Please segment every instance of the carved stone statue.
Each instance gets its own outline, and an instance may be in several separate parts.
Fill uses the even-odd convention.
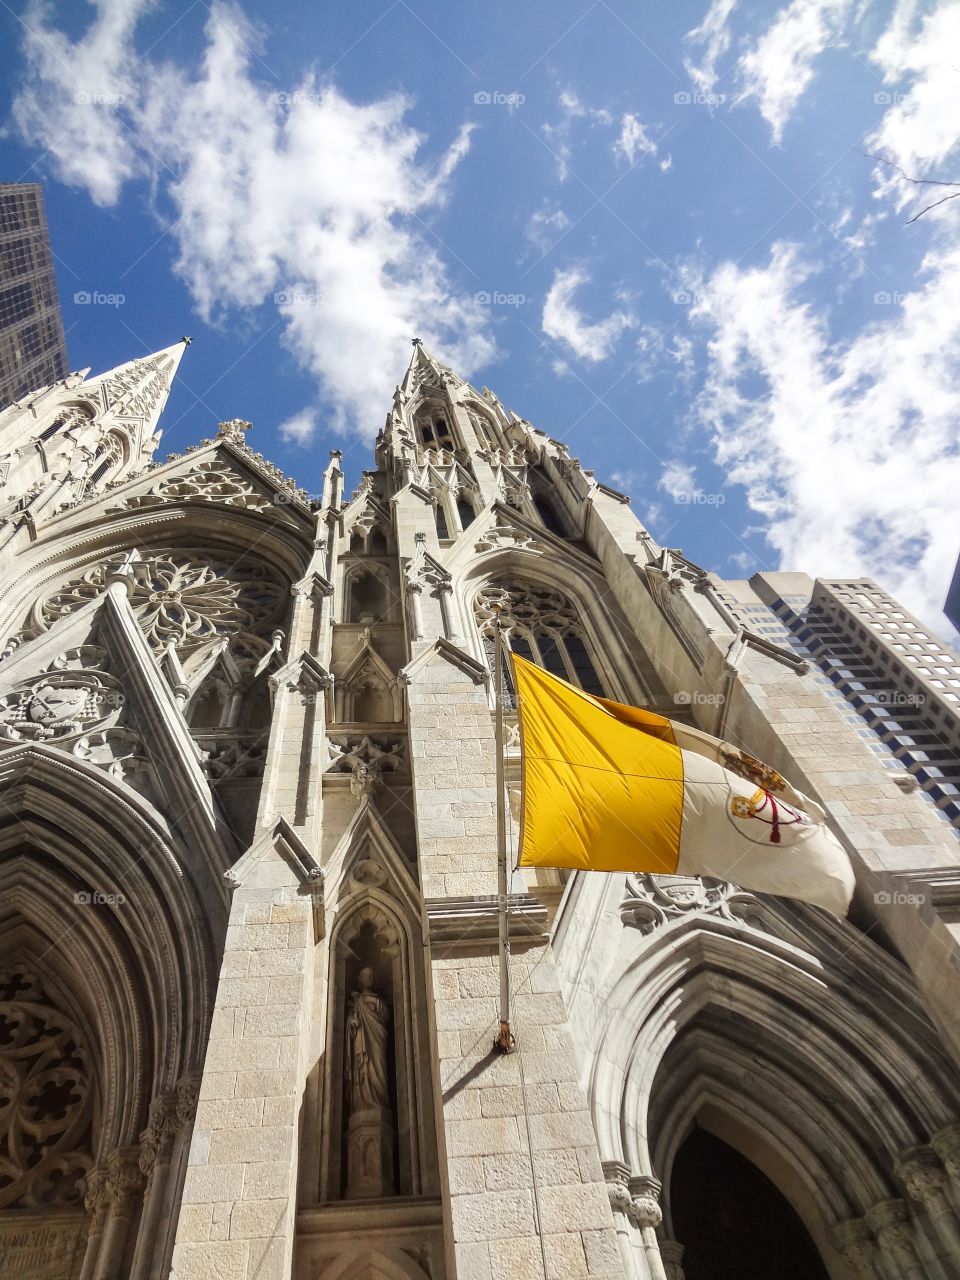
[[[363,967],[357,976],[357,989],[352,992],[348,1002],[344,1060],[349,1122],[347,1136],[347,1198],[378,1198],[394,1194],[393,1157],[394,1132],[389,1089],[389,1027],[390,1011],[387,1003],[374,989],[374,975],[371,968]]]
[[[373,989],[374,976],[371,968],[365,966],[357,976],[357,989],[351,994],[347,1026],[346,1071],[350,1114],[371,1107],[390,1108],[387,1071],[389,1012],[386,1002]]]

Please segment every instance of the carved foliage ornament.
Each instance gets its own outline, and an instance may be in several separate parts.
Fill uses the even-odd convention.
[[[175,501],[207,501],[223,506],[231,506],[258,512],[277,506],[262,491],[245,479],[221,457],[211,457],[201,462],[187,474],[169,476],[156,482],[147,493],[130,496],[117,505],[123,509],[159,506]]]
[[[93,1093],[83,1040],[74,1023],[51,1005],[38,979],[21,969],[0,975],[0,1209],[15,1206],[40,1208],[81,1204],[86,1175],[92,1163],[90,1154]]]
[[[647,934],[675,920],[691,914],[717,915],[725,919],[753,919],[756,899],[732,885],[715,879],[690,876],[666,876],[644,873],[632,873],[627,876],[625,896],[620,906],[620,914],[623,922]]]

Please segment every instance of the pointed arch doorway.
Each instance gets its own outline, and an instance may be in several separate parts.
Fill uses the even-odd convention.
[[[743,1280],[744,1276],[767,1280],[830,1280],[817,1250],[797,1213],[773,1183],[745,1156],[696,1122],[676,1152],[671,1173],[670,1207],[675,1239],[684,1246],[683,1265],[685,1280]]]

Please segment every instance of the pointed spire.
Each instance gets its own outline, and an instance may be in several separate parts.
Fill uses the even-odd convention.
[[[413,351],[405,374],[399,388],[401,396],[407,397],[424,384],[432,384],[441,389],[445,382],[460,383],[461,381],[449,366],[445,365],[428,351],[419,337],[412,338]]]
[[[168,398],[178,366],[191,339],[184,336],[180,341],[149,356],[136,358],[84,382],[84,390],[98,390],[101,396],[104,411],[120,419],[140,419],[139,436],[144,443],[155,433],[160,415]]]

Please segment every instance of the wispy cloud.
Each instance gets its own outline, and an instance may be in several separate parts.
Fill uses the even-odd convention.
[[[444,153],[423,158],[425,139],[405,122],[410,102],[398,94],[357,105],[333,86],[319,87],[308,79],[281,95],[260,84],[250,66],[260,35],[239,10],[218,0],[210,9],[200,72],[135,58],[135,31],[146,6],[139,0],[102,0],[88,32],[74,42],[51,24],[45,6],[32,9],[24,44],[28,72],[15,100],[14,118],[23,138],[45,148],[59,178],[87,189],[98,204],[113,205],[129,180],[143,174],[176,209],[171,231],[177,250],[176,268],[191,290],[201,316],[215,322],[239,308],[273,305],[283,320],[286,342],[334,406],[334,425],[371,435],[380,424],[370,407],[388,402],[413,333],[419,333],[467,373],[492,356],[484,311],[451,284],[444,261],[424,233],[422,220],[444,203],[451,176],[469,149],[469,131],[462,128]]]
[[[635,322],[627,312],[615,311],[602,320],[591,322],[575,302],[574,295],[588,280],[587,273],[578,267],[555,271],[553,281],[544,303],[542,318],[542,329],[547,336],[560,342],[578,357],[591,362],[599,362],[611,355],[622,333]]]

